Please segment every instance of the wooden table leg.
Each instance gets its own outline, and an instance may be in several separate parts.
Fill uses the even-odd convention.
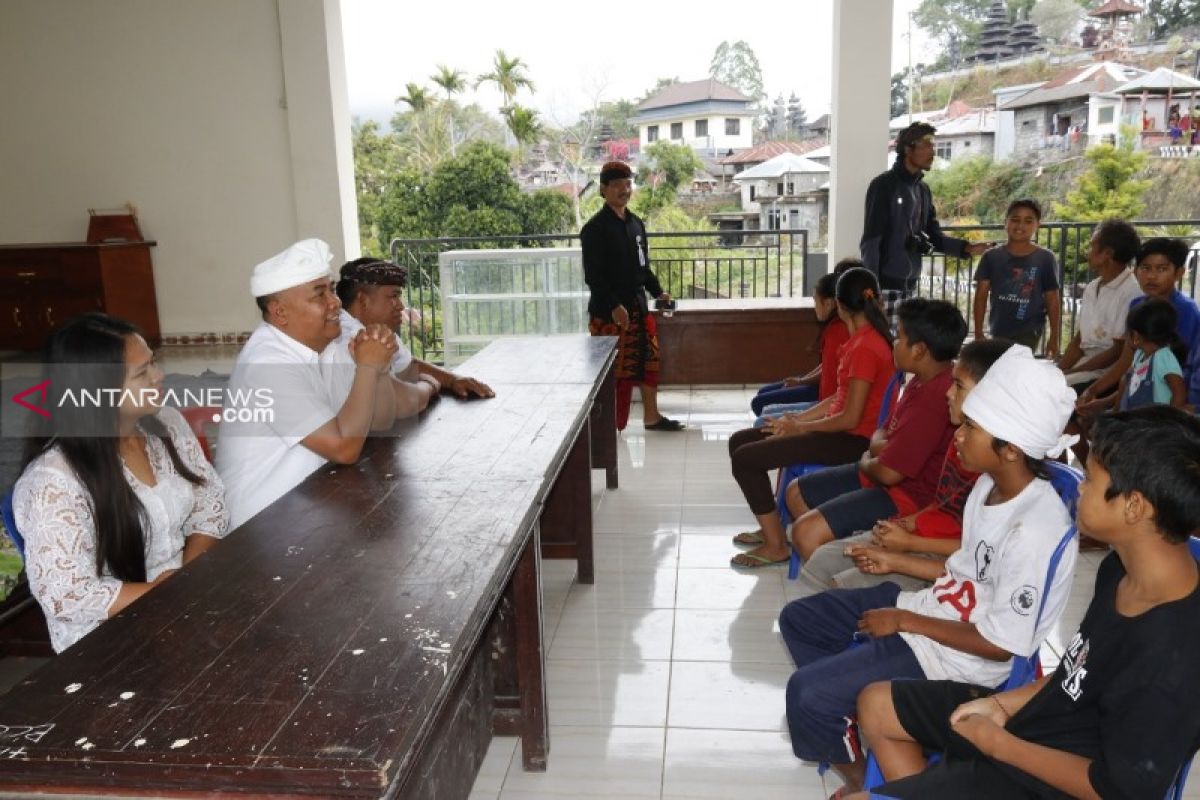
[[[597,468],[604,468],[606,472],[606,487],[611,490],[618,489],[618,470],[617,437],[615,409],[616,397],[613,370],[609,369],[598,392],[591,416],[592,423],[592,465]]]
[[[549,748],[549,739],[545,679],[545,661],[541,605],[539,537],[536,530],[519,561],[512,579],[515,617],[515,633],[517,680],[520,710],[520,730],[523,768],[527,771],[546,771]]]
[[[576,439],[546,499],[540,519],[543,558],[576,558],[578,562],[578,581],[587,584],[594,583],[593,530],[590,465],[590,425],[585,424]]]

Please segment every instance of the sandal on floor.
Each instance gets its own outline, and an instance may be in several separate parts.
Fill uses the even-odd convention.
[[[672,432],[682,431],[685,427],[683,423],[677,420],[673,420],[663,416],[656,423],[644,426],[645,430]]]
[[[757,529],[752,531],[743,531],[732,537],[732,544],[746,546],[757,546],[765,543],[761,529]]]
[[[790,555],[785,557],[780,560],[772,560],[760,555],[747,552],[737,554],[731,559],[730,563],[732,567],[742,569],[757,569],[769,567],[787,565],[790,561]]]

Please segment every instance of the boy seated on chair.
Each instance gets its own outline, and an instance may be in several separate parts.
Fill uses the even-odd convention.
[[[852,790],[861,787],[863,768],[853,716],[859,692],[872,682],[896,678],[969,679],[996,687],[1008,677],[1013,655],[1027,657],[1035,653],[1067,604],[1077,549],[1066,548],[1052,585],[1045,587],[1048,563],[1071,522],[1065,506],[1046,477],[1043,459],[1057,457],[1070,441],[1061,435],[1075,398],[1057,367],[1034,358],[1029,348],[1012,344],[963,402],[964,423],[954,434],[962,465],[980,474],[964,508],[962,547],[946,561],[944,574],[931,588],[907,593],[891,581],[866,589],[836,589],[788,603],[780,615],[780,631],[797,667],[787,685],[786,710],[794,754],[800,759],[831,763]],[[1049,593],[1040,619],[1036,620],[1043,592]]]
[[[1078,528],[1113,548],[1097,571],[1094,596],[1055,673],[1020,688],[997,693],[988,687],[948,681],[914,681],[872,684],[859,698],[860,722],[888,783],[874,791],[893,798],[968,798],[975,800],[1047,797],[1163,798],[1183,764],[1200,746],[1200,589],[1197,565],[1187,545],[1200,519],[1200,421],[1181,411],[1161,405],[1099,417],[1078,504]],[[944,753],[943,760],[926,770],[925,748]]]
[[[944,561],[961,546],[963,506],[979,474],[965,468],[959,459],[953,440],[946,449],[933,503],[906,517],[880,520],[869,530],[823,544],[804,562],[799,578],[800,598],[835,588],[863,588],[889,581],[896,583],[905,591],[915,591],[927,587],[942,574]],[[996,360],[1007,350],[1011,343],[1002,339],[972,341],[964,346],[953,368],[953,383],[946,394],[951,424],[962,425],[962,402]]]
[[[857,463],[832,467],[803,476],[787,487],[785,498],[795,520],[790,535],[801,559],[806,560],[823,544],[872,527],[878,520],[911,515],[930,504],[936,494],[945,452],[954,434],[945,397],[953,382],[952,367],[967,332],[966,320],[956,307],[944,301],[913,298],[900,304],[892,359],[897,369],[914,375],[885,423],[874,432],[870,444]]]

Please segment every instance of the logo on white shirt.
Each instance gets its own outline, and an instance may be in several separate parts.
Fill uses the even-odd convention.
[[[988,545],[986,541],[981,541],[978,545],[975,552],[976,570],[976,580],[981,583],[988,581],[988,572],[993,562],[995,554],[995,549]]]
[[[1035,607],[1037,603],[1038,595],[1038,590],[1034,587],[1030,585],[1025,585],[1015,590],[1010,599],[1011,606],[1016,613],[1023,616],[1028,616]]]

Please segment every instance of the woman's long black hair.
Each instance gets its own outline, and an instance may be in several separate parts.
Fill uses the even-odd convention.
[[[95,311],[72,319],[49,337],[45,357],[49,379],[48,396],[52,417],[26,443],[23,469],[48,450],[56,446],[88,493],[96,536],[96,568],[100,575],[106,566],[113,577],[126,582],[146,582],[144,520],[144,508],[124,476],[119,449],[119,406],[117,400],[105,397],[104,402],[82,402],[85,392],[96,395],[97,390],[116,390],[118,396],[126,381],[125,349],[127,337],[139,333],[135,325]],[[139,421],[143,431],[160,439],[177,473],[195,486],[204,483],[203,478],[190,470],[180,457],[164,424],[154,414]]]
[[[880,290],[878,281],[875,275],[866,268],[852,268],[843,273],[838,279],[836,287],[836,300],[851,313],[863,313],[870,324],[885,340],[890,347],[894,341],[880,301]]]
[[[865,266],[859,258],[848,257],[839,260],[832,271],[821,276],[814,286],[814,295],[820,297],[836,301],[836,284],[839,277],[845,272],[852,268]],[[836,313],[818,322],[818,335],[813,345],[809,347],[810,352],[821,352],[826,329],[836,316]]]

